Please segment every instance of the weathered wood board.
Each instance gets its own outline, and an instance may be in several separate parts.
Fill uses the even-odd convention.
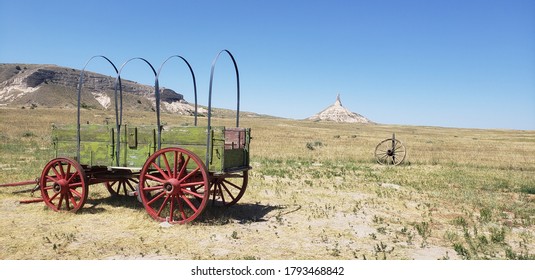
[[[83,165],[93,166],[141,168],[149,156],[157,151],[157,134],[155,126],[131,126],[125,125],[121,126],[119,143],[120,147],[119,164],[117,164],[116,153],[116,138],[118,134],[115,126],[107,125],[81,125],[80,130],[80,159],[77,158],[77,134],[75,125],[53,127],[52,137],[57,157],[67,157],[75,159]],[[219,126],[211,128],[210,139],[209,143],[210,147],[209,161],[205,163],[210,172],[222,173],[249,167],[249,160],[250,128],[227,128]],[[207,133],[207,127],[198,127],[164,126],[161,133],[161,148],[170,147],[180,147],[191,151],[205,161],[206,157]]]

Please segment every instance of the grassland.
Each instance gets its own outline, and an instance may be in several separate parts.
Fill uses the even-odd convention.
[[[0,188],[0,259],[261,259],[266,260],[289,259],[535,259],[535,131],[486,130],[407,126],[319,123],[291,120],[242,116],[240,126],[252,128],[251,157],[252,170],[247,191],[238,204],[230,208],[208,208],[195,223],[180,226],[164,227],[152,220],[135,198],[114,199],[101,185],[91,186],[88,202],[77,214],[52,212],[43,203],[21,204],[17,201],[30,197],[30,193],[17,193],[29,187]],[[54,155],[50,134],[52,123],[75,123],[75,111],[70,109],[28,109],[0,108],[0,184],[36,178],[43,167]],[[377,165],[372,154],[376,144],[393,134],[405,144],[409,154],[402,165],[394,167]],[[111,111],[83,110],[83,121],[101,123],[113,117]],[[123,119],[131,124],[154,123],[154,113],[128,112]],[[163,115],[164,122],[171,124],[193,124],[193,118]],[[214,119],[215,124],[233,125],[234,119]],[[200,118],[200,126],[207,121]]]

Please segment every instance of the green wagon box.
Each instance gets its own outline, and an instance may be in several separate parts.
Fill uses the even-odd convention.
[[[80,125],[80,155],[77,154],[77,131],[74,125],[53,126],[52,137],[56,157],[66,157],[74,159],[84,166],[93,167],[107,167],[141,169],[146,160],[157,151],[157,134],[154,126],[135,126],[123,125],[119,136],[117,134],[116,127],[107,125]],[[206,166],[210,172],[217,174],[242,170],[249,168],[249,156],[250,128],[227,128],[223,126],[212,127],[208,135],[206,127],[171,126],[173,127],[163,127],[161,134],[161,148],[178,146],[190,150],[202,159],[207,158]],[[121,154],[117,155],[117,145]],[[211,138],[209,142],[205,141],[207,137]],[[117,144],[117,137],[119,137],[119,143]]]

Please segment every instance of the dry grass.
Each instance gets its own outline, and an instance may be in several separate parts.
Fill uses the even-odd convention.
[[[182,226],[162,227],[148,216],[136,199],[111,198],[103,186],[91,186],[88,202],[78,214],[56,213],[41,204],[18,204],[27,194],[13,193],[26,187],[0,188],[0,259],[518,259],[535,259],[535,131],[480,130],[427,127],[319,123],[279,119],[250,118],[243,116],[241,126],[252,128],[251,159],[253,168],[246,193],[238,204],[228,209],[210,208],[194,223]],[[0,183],[26,180],[37,177],[45,163],[54,157],[50,143],[50,123],[75,123],[75,111],[68,109],[20,109],[0,108]],[[381,166],[374,162],[373,150],[380,141],[391,136],[394,131],[407,148],[409,153],[404,164],[396,167]],[[84,109],[83,120],[101,124],[107,116],[113,118],[111,112]],[[155,123],[153,114],[140,112],[125,114],[125,123]],[[162,120],[171,124],[193,124],[193,118],[164,115]],[[216,119],[215,124],[233,125],[233,119]],[[200,125],[207,121],[202,117]]]

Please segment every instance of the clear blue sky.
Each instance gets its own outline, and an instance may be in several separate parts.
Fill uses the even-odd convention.
[[[157,68],[169,56],[179,54],[188,59],[197,74],[200,103],[206,105],[211,62],[220,50],[228,49],[235,55],[241,75],[242,110],[296,119],[306,118],[332,104],[339,92],[344,106],[379,123],[477,128],[535,129],[535,1],[527,0],[433,0],[321,1],[201,1],[182,0],[170,1],[56,1],[0,0],[0,63],[48,63],[80,69],[91,56],[99,54],[107,56],[119,66],[129,58],[140,56],[148,60]],[[222,57],[216,68],[213,106],[233,108],[235,104],[234,78],[229,58]],[[183,93],[188,101],[193,101],[191,79],[183,63],[177,60],[162,70],[161,84]],[[142,83],[153,84],[153,77],[148,67],[135,61],[123,69],[123,77]],[[88,70],[114,75],[105,63],[96,61],[88,66]]]

